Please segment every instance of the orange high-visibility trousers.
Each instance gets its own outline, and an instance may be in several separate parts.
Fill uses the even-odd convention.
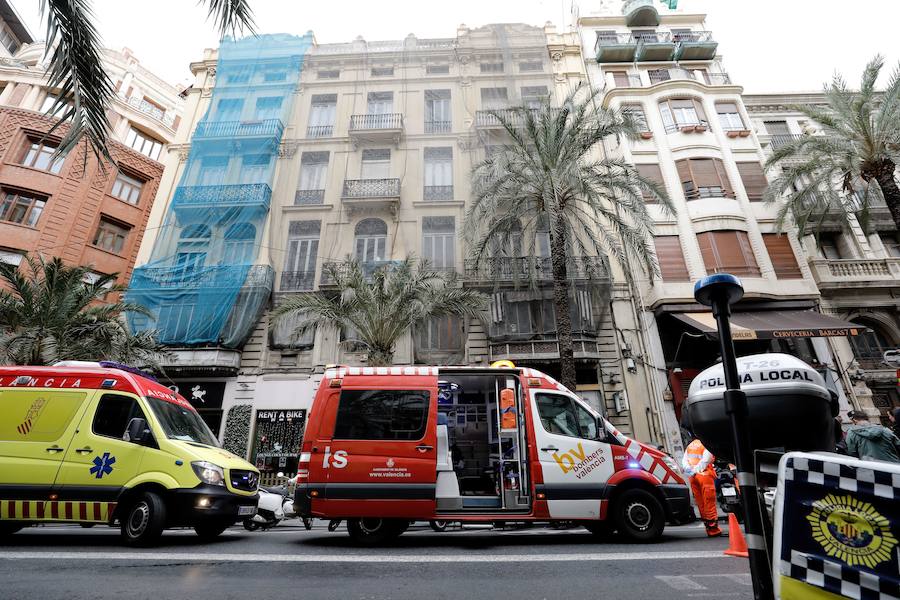
[[[702,519],[706,522],[714,522],[718,520],[715,481],[715,477],[708,470],[689,477],[690,481],[691,489]]]

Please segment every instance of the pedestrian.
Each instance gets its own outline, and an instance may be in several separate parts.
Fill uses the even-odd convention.
[[[718,525],[718,517],[715,480],[716,476],[713,464],[715,457],[707,450],[699,439],[694,439],[687,447],[683,458],[682,465],[685,474],[689,476],[691,489],[701,517],[705,525],[707,536],[712,537],[721,536],[722,532]]]
[[[889,413],[889,419],[891,423],[891,427],[895,435],[900,439],[900,407],[892,409]]]
[[[847,446],[849,455],[865,460],[879,460],[900,463],[900,438],[889,429],[880,425],[870,423],[867,415],[861,411],[849,411],[848,414],[853,424],[847,431]]]

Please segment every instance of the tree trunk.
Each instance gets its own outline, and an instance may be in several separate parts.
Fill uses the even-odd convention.
[[[565,225],[563,219],[558,219],[551,232],[551,260],[553,280],[554,303],[560,361],[561,383],[574,392],[576,388],[576,374],[569,293],[569,284],[567,274],[567,258]]]
[[[385,350],[387,349],[372,348],[367,355],[367,366],[391,366],[393,363],[393,349]]]
[[[900,191],[894,178],[895,165],[890,159],[884,159],[874,175],[879,184],[886,203],[894,221],[896,226],[900,231]]]

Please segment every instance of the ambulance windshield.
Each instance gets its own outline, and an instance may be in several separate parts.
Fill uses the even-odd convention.
[[[148,402],[168,439],[192,442],[218,447],[218,443],[215,437],[196,411],[161,399],[147,397]]]

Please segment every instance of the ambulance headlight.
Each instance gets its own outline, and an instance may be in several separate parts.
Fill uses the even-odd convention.
[[[224,486],[224,468],[206,461],[196,461],[191,463],[193,469],[198,478],[204,483],[212,485],[217,485]]]

